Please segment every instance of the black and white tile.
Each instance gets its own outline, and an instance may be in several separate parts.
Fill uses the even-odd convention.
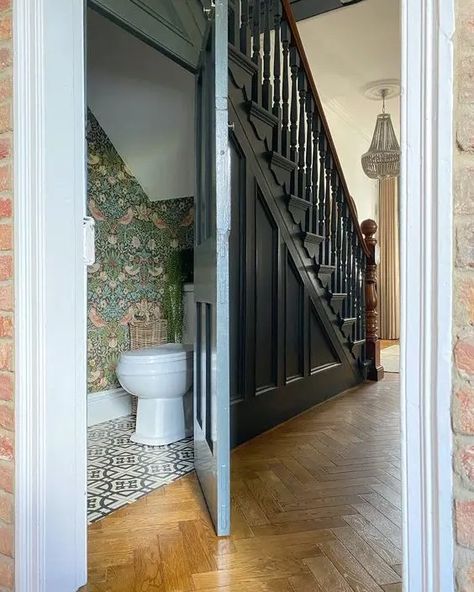
[[[135,426],[135,416],[127,416],[89,427],[88,432],[88,522],[93,522],[155,490],[163,485],[167,484],[194,470],[193,439],[187,438],[169,445],[157,447],[138,444],[129,440]]]

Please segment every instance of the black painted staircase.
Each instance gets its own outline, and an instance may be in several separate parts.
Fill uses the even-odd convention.
[[[233,202],[238,203],[237,211],[255,208],[254,201],[261,202],[265,215],[237,223],[239,231],[247,236],[259,234],[259,224],[269,237],[275,229],[276,242],[282,247],[268,262],[275,274],[261,286],[271,292],[275,285],[280,285],[268,298],[283,298],[286,318],[282,320],[281,310],[275,317],[276,331],[268,336],[285,342],[278,348],[274,385],[271,380],[266,391],[256,380],[246,389],[254,394],[274,392],[266,405],[251,404],[244,386],[234,389],[233,406],[248,410],[246,417],[240,418],[252,424],[245,434],[239,426],[234,442],[239,442],[311,405],[363,380],[367,369],[365,341],[365,273],[369,252],[360,229],[355,207],[345,180],[298,33],[288,0],[242,0],[231,3],[229,59],[230,80],[229,89],[232,140],[239,163],[233,165]],[[285,373],[285,360],[300,343],[293,336],[292,318],[296,325],[303,319],[300,335],[302,358],[301,371],[293,375]],[[257,253],[251,285],[259,284],[259,274],[266,274],[266,258]],[[311,360],[315,348],[331,351],[332,361],[319,360],[321,367]],[[295,398],[296,387],[288,388],[297,378],[302,396],[294,406],[288,403],[289,392]],[[295,273],[298,279],[290,281],[301,288],[301,300],[297,289],[285,289],[285,284]],[[259,372],[259,354],[257,346],[252,353],[252,368]],[[248,252],[237,273],[241,279],[248,271]],[[256,289],[238,304],[245,313],[245,303],[256,299]],[[266,421],[256,421],[251,415],[257,410],[269,416]],[[245,181],[236,182],[234,172],[243,170]],[[288,268],[280,274],[281,261],[288,259]],[[251,187],[246,204],[239,201]],[[293,300],[301,301],[302,315]],[[314,334],[306,327],[317,323]],[[236,379],[236,384],[246,383],[245,379]],[[249,243],[259,245],[254,236]],[[268,252],[274,243],[269,238]],[[288,310],[293,311],[294,317],[288,317]],[[262,332],[267,330],[263,319]],[[263,229],[268,222],[269,232]]]

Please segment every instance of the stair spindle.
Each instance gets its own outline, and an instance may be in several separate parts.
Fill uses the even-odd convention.
[[[229,0],[228,17],[228,37],[229,43],[235,46],[238,46],[240,41],[240,0]]]
[[[273,150],[277,152],[282,152],[282,136],[280,132],[281,118],[281,57],[282,52],[281,43],[281,24],[282,10],[280,0],[275,0],[273,9],[274,23],[274,42],[273,81],[274,91],[272,112],[274,116],[278,118],[279,123],[275,128],[273,134]]]
[[[252,6],[252,24],[253,28],[252,43],[252,60],[257,66],[257,71],[253,78],[252,85],[252,98],[256,103],[260,104],[261,100],[261,86],[262,74],[261,53],[260,32],[261,0],[255,0]]]
[[[336,174],[336,212],[337,210],[336,219],[336,267],[334,291],[339,293],[342,292],[342,240],[343,233],[342,222],[342,191],[337,173]]]
[[[271,47],[270,24],[270,18],[271,0],[264,0],[263,5],[264,12],[263,19],[263,73],[262,96],[262,106],[269,111],[271,107],[271,85],[270,81],[271,71]]]
[[[289,158],[289,147],[290,143],[289,138],[289,73],[290,69],[289,60],[290,31],[288,23],[284,20],[281,25],[281,36],[283,63],[282,82],[282,120],[281,143],[281,153],[285,158]]]
[[[351,281],[351,290],[353,295],[352,302],[352,306],[351,317],[356,319],[357,315],[357,311],[358,301],[357,295],[357,283],[358,285],[357,276],[357,236],[354,228],[351,236],[352,240],[352,258]],[[355,328],[353,324],[352,329],[352,340],[355,342],[354,333]]]
[[[299,105],[298,110],[299,114],[298,131],[298,196],[304,199],[306,190],[305,171],[305,153],[306,131],[305,113],[306,95],[306,79],[304,70],[301,68],[298,73],[298,85]]]
[[[299,56],[295,47],[290,47],[290,54],[291,80],[291,96],[290,119],[290,152],[289,157],[292,162],[297,163],[297,144],[298,136],[297,132],[298,126],[298,93],[297,86],[299,67]],[[296,177],[296,173],[294,172],[291,179],[291,193],[296,195],[297,188]]]
[[[240,51],[250,58],[251,52],[251,38],[250,15],[250,8],[248,0],[241,0],[241,15],[240,38]]]
[[[332,208],[331,197],[331,180],[332,160],[332,156],[329,151],[327,151],[324,165],[325,175],[325,230],[324,234],[325,238],[325,261],[326,265],[331,265],[331,212]]]
[[[347,293],[348,289],[348,276],[347,269],[348,253],[347,255],[348,247],[348,226],[349,228],[348,220],[347,203],[343,198],[342,201],[341,221],[342,229],[341,261],[341,286],[340,293]],[[344,318],[347,304],[347,296],[342,305],[342,315]]]
[[[319,142],[319,171],[320,175],[319,180],[319,196],[318,200],[319,208],[319,235],[325,237],[326,235],[325,230],[326,224],[325,220],[326,214],[326,207],[325,202],[326,198],[325,181],[325,167],[327,144],[325,136],[322,130],[320,118],[318,116]],[[324,242],[322,242],[320,246],[320,263],[325,264],[325,259]]]
[[[330,227],[331,243],[330,264],[336,268],[336,270],[331,277],[331,287],[332,291],[336,291],[337,261],[337,229],[338,225],[337,198],[337,182],[336,171],[331,168],[330,176],[331,180],[331,222]]]
[[[305,100],[306,112],[306,130],[307,134],[306,141],[306,185],[305,198],[311,205],[308,211],[307,218],[307,227],[309,232],[314,232],[313,227],[312,205],[313,197],[313,178],[312,174],[313,154],[313,140],[312,127],[313,119],[314,103],[311,92],[306,92]]]
[[[313,205],[311,217],[312,219],[311,226],[313,230],[312,231],[317,234],[319,233],[319,212],[318,189],[318,143],[319,141],[317,115],[314,111],[314,100],[313,102],[312,130],[313,154],[312,177],[312,201]]]

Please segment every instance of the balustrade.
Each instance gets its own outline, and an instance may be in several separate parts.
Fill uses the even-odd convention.
[[[288,0],[234,0],[230,14],[234,21],[230,25],[230,41],[256,65],[251,94],[252,100],[273,115],[278,122],[274,129],[271,149],[295,164],[287,192],[311,203],[302,229],[321,236],[321,242],[315,256],[316,268],[332,275],[326,286],[330,293],[347,294],[341,306],[340,318],[352,328],[346,333],[351,344],[367,339],[365,357],[371,361],[370,376],[376,378],[380,371],[379,347],[376,332],[377,319],[374,304],[376,275],[372,250],[374,226],[365,221],[363,227],[369,234],[364,238],[357,219],[356,210],[346,182]]]

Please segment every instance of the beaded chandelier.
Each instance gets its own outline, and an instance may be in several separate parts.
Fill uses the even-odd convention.
[[[383,104],[382,113],[378,115],[372,140],[369,150],[362,156],[361,161],[363,169],[367,176],[373,179],[381,179],[400,176],[400,148],[393,127],[390,114],[385,112],[385,99],[387,92],[384,88],[381,92],[381,96]]]

